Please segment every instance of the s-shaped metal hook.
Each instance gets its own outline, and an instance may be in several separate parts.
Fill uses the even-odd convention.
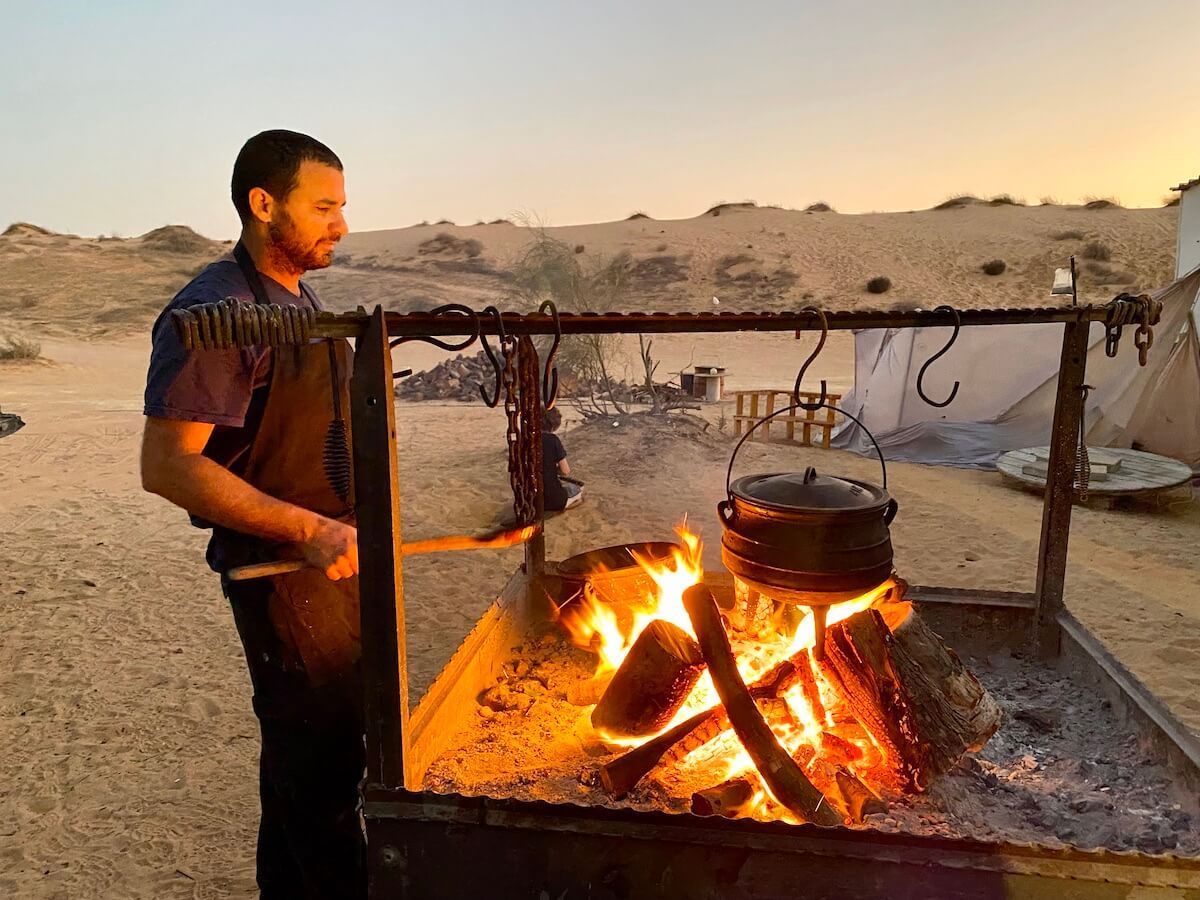
[[[486,388],[481,384],[477,386],[484,403],[490,408],[494,408],[499,405],[502,386],[502,366],[492,349],[485,335],[480,331],[480,338],[483,348],[493,368],[495,375],[495,385],[490,399]],[[499,342],[502,352],[507,338],[501,313],[496,306],[490,305],[483,310],[483,314],[491,314],[496,322]]]
[[[559,383],[558,373],[554,362],[562,337],[561,324],[558,311],[553,301],[547,299],[539,307],[540,315],[549,312],[553,319],[555,330],[554,339],[548,354],[544,369],[542,390],[544,407],[547,411],[554,408],[558,397]]]
[[[955,398],[960,386],[960,382],[956,380],[946,400],[941,402],[933,401],[925,392],[923,386],[923,379],[930,365],[949,351],[956,341],[961,327],[961,319],[958,311],[948,305],[940,305],[933,312],[949,312],[954,318],[953,333],[945,346],[926,361],[919,371],[916,384],[916,390],[923,401],[936,408],[944,408],[950,405]]]
[[[827,382],[823,378],[820,382],[820,393],[819,400],[814,403],[801,402],[800,397],[802,382],[808,369],[820,354],[826,342],[829,328],[826,315],[823,310],[813,307],[808,307],[801,311],[816,315],[819,319],[821,324],[821,334],[817,345],[803,364],[800,369],[795,382],[792,396],[793,404],[807,411],[815,411],[825,406],[827,402]]]

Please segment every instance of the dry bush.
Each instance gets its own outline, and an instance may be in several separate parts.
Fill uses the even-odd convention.
[[[1125,285],[1133,283],[1137,278],[1133,274],[1123,270],[1117,270],[1102,262],[1094,261],[1084,262],[1084,270],[1092,276],[1091,281],[1098,285]]]
[[[657,255],[634,262],[629,270],[630,281],[638,283],[641,287],[664,287],[670,284],[687,280],[688,274],[688,267],[680,263],[675,255]]]
[[[40,358],[41,352],[41,347],[39,343],[19,337],[7,337],[0,345],[0,361],[33,360]]]
[[[993,196],[988,202],[988,205],[993,206],[1011,205],[1014,206],[1022,206],[1026,205],[1024,201],[1015,199],[1012,195],[1005,193]]]
[[[1040,206],[1056,206],[1060,205],[1059,200],[1055,197],[1047,195],[1040,198],[1039,203]]]
[[[476,239],[461,239],[445,232],[440,232],[433,237],[421,243],[418,247],[418,253],[422,255],[452,255],[463,256],[473,259],[481,255],[483,248],[483,243]]]
[[[499,218],[486,223],[492,225],[513,225],[513,222],[511,220],[503,218]]]
[[[997,258],[982,264],[981,268],[984,273],[990,276],[997,276],[1003,273],[1007,267],[1005,261]]]
[[[809,205],[803,210],[807,213],[837,212],[830,204],[821,201]]]
[[[423,220],[418,223],[411,227],[428,227],[430,224],[428,220]]]
[[[651,217],[643,211],[637,210],[627,217],[626,221],[630,221],[642,219],[650,219]]]
[[[965,194],[949,198],[932,208],[935,210],[944,210],[962,208],[980,201],[973,195]]]
[[[46,236],[53,235],[53,232],[43,227],[35,225],[31,223],[18,221],[10,224],[0,235],[5,237],[31,233]]]
[[[1109,247],[1103,243],[1098,241],[1093,241],[1086,244],[1081,253],[1084,259],[1100,261],[1107,261],[1111,260],[1111,251]]]
[[[1083,240],[1085,236],[1084,232],[1076,230],[1067,230],[1054,233],[1051,237],[1054,241],[1077,240]]]
[[[214,243],[186,226],[162,226],[141,236],[140,241],[143,246],[155,250],[168,253],[191,254],[213,252]]]
[[[887,292],[892,287],[892,283],[888,277],[884,276],[876,276],[868,281],[866,285],[866,290],[871,293],[876,294],[881,294]]]
[[[1181,196],[1177,194],[1175,195],[1169,195],[1163,198],[1163,208],[1180,206]]]
[[[1091,210],[1117,209],[1122,208],[1120,203],[1114,198],[1103,198],[1087,197],[1083,205],[1084,209]]]
[[[585,244],[576,244],[574,247],[574,252],[577,254],[581,254],[585,252]]]
[[[441,219],[434,223],[435,225],[440,226],[455,226],[454,222],[448,219]]]
[[[718,216],[724,211],[729,211],[751,209],[757,208],[757,203],[753,200],[748,200],[736,203],[718,202],[705,211],[704,215]]]

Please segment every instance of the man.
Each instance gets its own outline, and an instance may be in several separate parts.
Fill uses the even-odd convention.
[[[351,503],[332,490],[322,464],[323,440],[334,413],[333,390],[341,394],[340,410],[348,410],[349,346],[344,340],[291,347],[186,352],[171,326],[170,311],[222,299],[321,308],[315,294],[299,280],[305,272],[330,265],[335,244],[347,233],[342,163],[329,148],[307,135],[277,129],[253,136],[239,152],[232,174],[232,199],[243,226],[234,253],[209,265],[172,300],[154,325],[145,399],[145,425],[141,458],[142,486],[188,511],[195,525],[213,528],[207,556],[229,600],[247,659],[262,738],[257,876],[262,898],[331,898],[365,896],[365,848],[358,815],[358,786],[364,766],[358,614],[358,557]],[[228,581],[229,569],[286,555],[302,557],[310,566],[299,572],[253,581]]]

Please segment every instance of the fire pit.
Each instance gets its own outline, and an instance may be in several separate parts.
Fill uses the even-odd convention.
[[[361,571],[368,772],[364,798],[372,897],[723,897],[835,896],[840,897],[1190,896],[1200,889],[1194,821],[1200,788],[1200,744],[1062,607],[1062,593],[1089,326],[1154,325],[1158,311],[1141,299],[1119,298],[1106,306],[1057,309],[696,315],[480,315],[460,307],[405,315],[382,312],[318,316],[312,336],[357,336],[352,402]],[[526,545],[526,560],[411,714],[408,708],[390,343],[490,334],[502,340],[510,464],[519,524],[541,521],[538,454],[542,400],[554,383],[542,371],[530,335],[976,326],[1060,323],[1063,345],[1035,593],[978,592],[907,586],[897,577],[830,608],[824,658],[817,658],[815,618],[803,608],[753,593],[723,573],[692,571],[697,552],[685,540],[670,560],[641,567],[658,589],[653,606],[635,601],[626,611],[546,561],[540,538]]]

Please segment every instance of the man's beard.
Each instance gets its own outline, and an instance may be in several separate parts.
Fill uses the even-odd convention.
[[[286,213],[281,211],[277,222],[274,218],[268,225],[268,232],[270,240],[269,250],[275,263],[281,267],[302,274],[307,271],[324,268],[332,265],[333,249],[322,249],[319,244],[306,245],[297,239],[293,221]]]

